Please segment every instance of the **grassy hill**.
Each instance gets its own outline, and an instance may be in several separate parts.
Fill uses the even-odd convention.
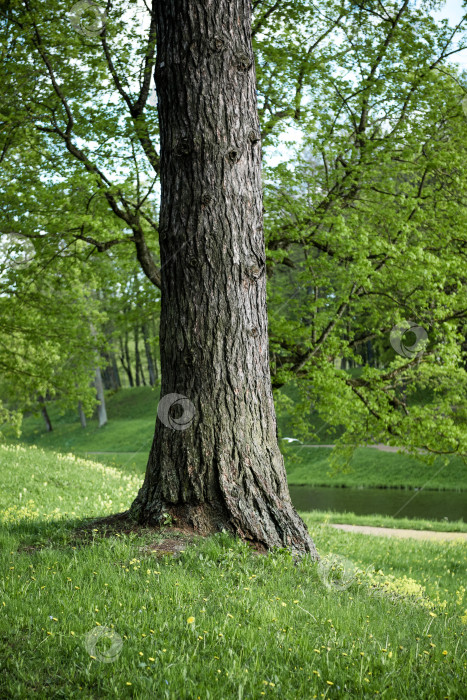
[[[123,389],[107,397],[108,424],[99,430],[96,420],[90,420],[86,429],[81,428],[77,414],[58,415],[52,403],[49,410],[54,430],[46,434],[41,416],[33,416],[25,419],[20,443],[65,452],[69,452],[117,467],[131,473],[144,473],[153,435],[159,391],[146,387],[131,389]],[[308,447],[294,444],[288,445],[282,441],[289,484],[306,484],[318,486],[350,486],[413,488],[467,490],[467,465],[459,458],[451,458],[446,465],[439,457],[430,465],[418,458],[406,454],[379,452],[372,448],[357,448],[348,465],[343,465],[337,470],[330,465],[331,449],[323,447]],[[287,415],[278,415],[282,435],[290,435]],[[19,442],[6,432],[5,438],[13,442]],[[326,442],[330,437],[322,435]]]
[[[74,529],[91,518],[128,507],[135,492],[137,477],[107,466],[30,447],[0,447],[0,653],[0,698],[139,698],[154,697],[172,700],[245,700],[249,698],[370,698],[382,696],[404,699],[461,698],[467,683],[465,652],[467,604],[461,576],[467,565],[466,545],[459,542],[439,543],[379,538],[340,532],[310,522],[311,532],[321,557],[320,565],[306,559],[295,563],[286,551],[257,556],[247,546],[223,533],[205,540],[179,540],[179,552],[173,556],[156,548],[169,533],[140,530],[128,531],[92,529],[85,538]]]

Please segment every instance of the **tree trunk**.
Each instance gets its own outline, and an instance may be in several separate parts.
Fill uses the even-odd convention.
[[[82,428],[86,428],[87,423],[85,414],[80,400],[78,403],[78,410],[81,426]]]
[[[150,387],[155,385],[155,374],[154,363],[150,345],[149,340],[147,325],[143,323],[141,328],[143,337],[148,369]]]
[[[118,374],[118,370],[114,351],[110,350],[109,352],[103,352],[102,355],[105,359],[107,363],[102,372],[102,377],[105,389],[110,390],[116,391],[120,386],[120,380]]]
[[[43,396],[39,395],[38,399],[41,409],[41,413],[44,419],[46,427],[47,432],[51,432],[53,430],[52,425],[46,406],[45,400]]]
[[[111,360],[112,371],[113,379],[113,389],[118,390],[121,386],[121,382],[118,369],[117,360],[113,349],[110,354]]]
[[[121,351],[120,358],[121,363],[127,375],[130,387],[133,388],[134,384],[133,381],[133,377],[131,367],[131,363],[129,355],[128,340],[128,334],[129,333],[125,332],[125,342],[123,342],[122,338],[119,339],[120,343],[120,347]]]
[[[100,368],[96,366],[95,373],[95,378],[94,383],[96,390],[98,402],[99,402],[97,406],[98,422],[99,427],[103,427],[107,422],[107,417],[103,384],[102,379]]]
[[[140,386],[141,384],[145,387],[146,383],[143,371],[139,349],[139,329],[138,325],[135,325],[134,330],[135,354],[135,368],[136,386]]]
[[[262,214],[261,149],[251,37],[251,0],[222,0],[193,3],[189,0],[166,0],[156,4],[158,52],[155,72],[158,97],[161,144],[161,186],[160,245],[162,272],[160,333],[162,384],[156,429],[143,485],[131,510],[141,523],[162,523],[167,512],[177,525],[187,525],[205,534],[225,529],[263,547],[281,546],[317,557],[315,547],[289,496],[283,459],[277,443],[277,430],[270,375],[267,326],[265,256]]]

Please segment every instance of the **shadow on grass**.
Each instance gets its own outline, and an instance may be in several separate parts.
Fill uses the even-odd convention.
[[[126,511],[103,517],[70,518],[44,521],[31,519],[7,525],[0,534],[0,548],[6,550],[15,550],[20,553],[33,553],[44,549],[73,550],[92,545],[97,539],[115,536],[132,540],[138,538],[143,546],[157,554],[177,555],[184,550],[185,546],[199,539],[204,539],[191,530],[168,526],[156,527],[140,526]]]

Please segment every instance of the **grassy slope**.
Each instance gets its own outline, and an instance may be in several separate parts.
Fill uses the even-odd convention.
[[[82,518],[108,513],[129,504],[136,487],[134,478],[107,467],[32,449],[0,447],[0,481],[5,485],[0,494],[0,609],[0,697],[18,698],[33,697],[214,699],[279,698],[373,698],[460,698],[467,683],[465,642],[467,614],[462,574],[467,564],[465,544],[390,540],[347,534],[311,524],[313,536],[324,562],[321,567],[306,561],[295,566],[286,552],[254,557],[246,547],[223,534],[188,548],[180,557],[157,559],[142,546],[154,540],[155,534],[101,538],[97,533],[89,543],[78,546],[70,541],[72,526]],[[341,554],[361,571],[336,586],[329,582],[326,554]],[[93,630],[103,627],[120,636],[122,646],[111,664],[92,659],[105,651],[105,638],[93,649]],[[381,574],[370,574],[371,566]]]
[[[69,414],[59,417],[51,405],[50,412],[54,428],[51,434],[45,433],[41,416],[25,419],[21,441],[26,444],[35,444],[41,447],[88,456],[97,460],[120,467],[131,473],[144,473],[153,434],[158,396],[158,392],[147,387],[135,389],[124,389],[109,397],[107,404],[109,424],[100,430],[95,420],[89,421],[86,430],[80,427],[77,415]],[[329,461],[331,449],[298,447],[285,445],[285,457],[289,483],[331,486],[362,486],[423,487],[433,489],[467,490],[467,467],[462,460],[453,457],[445,467],[439,457],[432,466],[410,455],[379,452],[371,448],[358,448],[352,457],[349,469],[332,472]],[[286,434],[287,416],[278,416],[282,434]],[[91,455],[92,452],[103,452],[108,454]]]
[[[337,469],[331,468],[330,461],[331,449],[321,447],[313,448],[289,446],[287,450],[288,478],[290,484],[308,484],[318,486],[353,486],[411,488],[423,486],[427,489],[467,490],[467,464],[460,458],[450,458],[446,463],[442,457],[437,457],[431,465],[407,453],[395,453],[379,451],[373,448],[357,448],[353,453],[348,466],[343,466]]]

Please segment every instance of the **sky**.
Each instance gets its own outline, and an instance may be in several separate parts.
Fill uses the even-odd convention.
[[[293,155],[287,143],[291,141],[299,144],[302,139],[302,135],[300,130],[291,126],[284,129],[279,139],[279,144],[275,147],[269,147],[265,155],[265,160],[266,164],[272,167],[278,164],[288,157],[286,154]],[[438,11],[432,11],[433,18],[439,20],[447,18],[451,27],[455,26],[467,12],[467,7],[463,7],[463,0],[446,0]],[[453,56],[450,60],[454,63],[456,63],[467,70],[467,49]]]
[[[436,19],[441,19],[445,18],[449,19],[450,25],[455,26],[461,19],[463,15],[467,13],[467,7],[462,8],[462,0],[447,0],[441,10],[432,13]],[[453,57],[453,61],[461,65],[467,69],[467,49]]]

